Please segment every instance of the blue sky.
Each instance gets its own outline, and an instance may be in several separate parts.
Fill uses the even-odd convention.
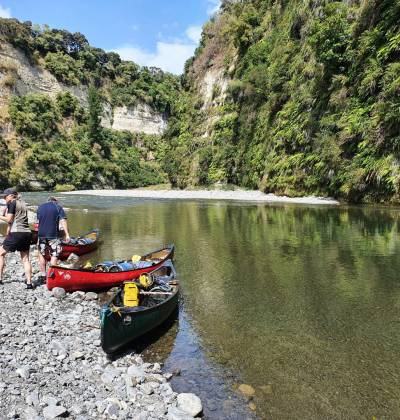
[[[182,72],[184,63],[193,53],[197,45],[200,35],[202,26],[218,8],[220,0],[116,0],[112,1],[106,0],[0,0],[0,17],[14,17],[22,21],[29,20],[34,23],[48,24],[50,27],[83,33],[92,45],[108,51],[117,51],[125,60],[132,60],[142,65],[161,67],[164,70],[178,74]]]

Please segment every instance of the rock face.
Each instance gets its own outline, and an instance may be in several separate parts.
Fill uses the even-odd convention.
[[[104,107],[104,113],[101,121],[102,127],[111,128],[115,130],[121,131],[125,130],[134,133],[139,132],[152,135],[161,135],[165,130],[167,126],[167,119],[163,114],[156,112],[148,105],[144,103],[139,103],[133,107],[116,107],[113,111],[108,103]]]
[[[203,98],[203,109],[207,109],[215,105],[215,102],[222,102],[225,100],[229,82],[229,80],[224,74],[224,68],[212,68],[207,71],[201,81],[200,88],[201,94]]]
[[[9,95],[13,94],[21,96],[31,92],[49,95],[51,98],[55,98],[58,93],[64,91],[68,91],[76,97],[82,106],[87,107],[87,101],[88,91],[87,86],[83,85],[75,86],[68,86],[58,81],[55,76],[45,69],[29,61],[25,54],[20,50],[5,42],[0,42],[0,104],[7,106]],[[120,131],[124,130],[135,133],[142,133],[154,135],[159,135],[163,133],[167,126],[167,118],[162,114],[154,110],[148,105],[144,103],[139,103],[133,107],[116,107],[113,111],[107,102],[104,106],[104,111],[101,123],[104,127],[114,129]],[[36,181],[34,178],[31,183],[33,189],[42,190],[43,185],[33,185]],[[4,82],[7,77],[12,77],[13,82],[11,86]],[[12,131],[12,127],[8,127],[8,131]]]
[[[205,113],[206,117],[205,117],[201,131],[203,132],[202,137],[206,138],[212,136],[213,126],[221,117],[221,116],[218,110],[220,106],[224,104],[226,99],[229,85],[231,79],[225,74],[225,69],[217,66],[209,69],[199,81],[197,88],[203,102],[202,109]]]
[[[76,97],[82,105],[87,105],[87,87],[82,85],[80,86],[68,86],[61,83],[47,70],[30,63],[28,59],[23,52],[15,48],[9,44],[4,42],[0,44],[0,61],[1,65],[0,74],[0,79],[6,77],[6,73],[5,69],[14,76],[15,82],[11,93],[19,95],[24,95],[31,92],[46,94],[53,98],[61,91],[68,91]],[[0,88],[0,99],[6,96],[8,93],[5,88]]]

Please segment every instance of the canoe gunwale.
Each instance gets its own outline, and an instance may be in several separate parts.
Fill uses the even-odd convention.
[[[131,307],[119,307],[114,305],[115,309],[116,307],[118,312],[122,314],[127,314],[131,315],[135,314],[146,313],[150,312],[152,310],[156,309],[165,304],[170,300],[174,298],[179,292],[179,287],[177,286],[173,286],[176,290],[169,296],[161,302],[160,303],[150,307],[143,307],[143,309],[138,310],[134,310],[134,307],[130,308]],[[119,291],[116,296],[113,297],[108,303],[104,304],[103,308],[108,308],[113,302],[116,298],[117,295],[121,293],[121,291]]]

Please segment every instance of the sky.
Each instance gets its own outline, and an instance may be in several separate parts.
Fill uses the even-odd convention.
[[[30,20],[32,23],[47,24],[52,28],[65,29],[71,32],[80,32],[85,35],[91,45],[109,51],[116,51],[124,60],[131,60],[143,66],[155,66],[176,74],[182,73],[185,61],[192,56],[200,38],[202,25],[217,11],[221,0],[60,0],[0,0],[0,17],[12,17],[22,21]]]

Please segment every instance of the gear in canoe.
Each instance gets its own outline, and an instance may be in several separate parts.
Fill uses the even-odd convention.
[[[124,283],[114,297],[101,309],[101,341],[103,350],[109,355],[122,349],[136,339],[157,327],[167,320],[177,308],[179,299],[179,283],[176,279],[176,273],[171,261],[167,261],[163,266],[149,273],[144,274],[134,281]]]
[[[79,290],[83,291],[98,290],[102,290],[121,285],[124,282],[138,278],[142,274],[153,271],[161,266],[169,259],[173,259],[174,251],[174,245],[169,245],[164,248],[156,250],[144,255],[136,262],[129,260],[113,262],[109,261],[92,266],[88,266],[79,268],[66,268],[58,266],[51,266],[48,271],[47,276],[47,286],[50,291],[55,287],[61,287],[70,292]]]

